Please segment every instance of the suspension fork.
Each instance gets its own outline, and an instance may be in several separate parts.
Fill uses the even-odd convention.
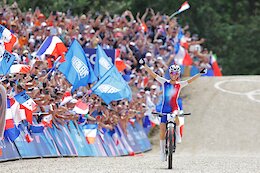
[[[168,145],[169,135],[168,137],[169,132],[169,128],[168,126],[169,124],[173,124],[174,128],[172,129],[174,130],[172,134],[173,135],[172,139],[173,139],[172,143],[173,141],[173,153],[175,152],[176,146],[176,123],[174,122],[169,122],[171,123],[167,122],[166,125],[166,130],[165,137],[166,141],[165,146],[165,151],[166,155],[167,155],[169,151]]]

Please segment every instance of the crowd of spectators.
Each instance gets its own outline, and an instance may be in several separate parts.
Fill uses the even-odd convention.
[[[198,35],[190,33],[188,25],[184,26],[180,26],[177,18],[170,18],[157,12],[148,7],[142,16],[139,12],[135,17],[131,12],[127,10],[120,15],[100,14],[92,14],[88,12],[79,16],[67,13],[55,11],[51,12],[48,16],[43,14],[39,8],[29,10],[25,12],[21,11],[16,2],[10,6],[4,6],[0,8],[0,24],[4,26],[17,36],[18,42],[13,49],[13,53],[16,57],[15,63],[31,65],[31,71],[27,74],[12,74],[5,76],[2,80],[2,84],[6,87],[7,92],[10,97],[24,90],[34,99],[38,106],[36,112],[43,112],[40,116],[35,115],[40,120],[41,116],[51,114],[53,119],[53,124],[64,124],[73,119],[77,123],[94,123],[98,122],[99,126],[112,129],[118,122],[124,131],[128,120],[133,118],[142,125],[144,116],[148,115],[156,109],[156,105],[160,99],[160,85],[149,77],[147,73],[138,63],[139,58],[144,58],[157,74],[164,76],[169,64],[174,61],[176,45],[179,42],[184,48],[188,50],[193,61],[193,65],[199,68],[205,67],[210,67],[209,62],[209,56],[210,52],[202,46],[206,39],[199,39]],[[36,58],[36,52],[47,36],[53,35],[58,36],[68,48],[74,39],[78,39],[83,48],[94,48],[99,44],[105,49],[120,49],[120,57],[126,65],[126,69],[122,73],[129,76],[128,82],[133,92],[133,98],[130,102],[126,100],[115,101],[108,105],[102,102],[101,98],[94,94],[90,95],[87,94],[90,86],[82,87],[72,94],[73,98],[65,104],[60,104],[65,93],[71,90],[71,86],[59,71],[49,73],[48,61],[43,61]],[[79,115],[72,111],[78,99],[80,99],[89,105],[89,113],[86,115]],[[184,35],[180,41],[178,37],[181,31]]]

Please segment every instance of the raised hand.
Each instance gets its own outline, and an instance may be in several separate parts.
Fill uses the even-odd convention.
[[[207,69],[205,68],[203,68],[200,72],[200,74],[206,74],[207,73]]]
[[[141,65],[145,65],[145,62],[143,58],[142,58],[140,59],[139,60],[139,64]]]

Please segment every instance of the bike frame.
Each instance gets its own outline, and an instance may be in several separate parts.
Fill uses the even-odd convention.
[[[171,169],[172,169],[172,154],[175,153],[176,145],[176,121],[175,123],[176,114],[172,113],[168,113],[170,114],[167,114],[166,131],[165,137],[166,141],[165,149],[166,157],[168,157],[168,168]]]
[[[174,114],[172,114],[168,115],[167,116],[166,129],[165,137],[166,141],[166,145],[165,150],[167,155],[168,153],[167,147],[169,136],[169,130],[172,129],[173,129],[173,133],[172,133],[174,136],[173,146],[174,146],[173,152],[175,152],[176,140],[175,141],[176,135],[176,124],[175,119],[176,115],[172,116]],[[169,116],[169,120],[168,117],[168,116]]]

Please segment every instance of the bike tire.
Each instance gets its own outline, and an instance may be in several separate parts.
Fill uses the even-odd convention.
[[[173,139],[174,131],[173,127],[169,127],[168,132],[168,143],[169,141],[168,149],[169,153],[168,151],[168,169],[172,169],[172,161],[173,147]]]

